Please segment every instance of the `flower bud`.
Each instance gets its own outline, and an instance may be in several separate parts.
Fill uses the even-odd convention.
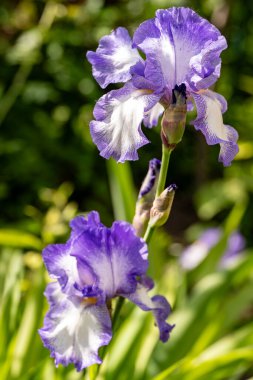
[[[184,133],[185,128],[187,108],[186,103],[186,88],[184,84],[182,84],[179,86],[176,85],[172,92],[172,103],[165,109],[162,120],[161,125],[162,125],[161,132],[161,137],[163,144],[167,147],[174,148],[181,140]]]
[[[148,222],[150,218],[150,210],[153,204],[155,196],[157,186],[161,163],[158,159],[152,159],[149,163],[149,169],[147,174],[143,182],[139,193],[138,200],[136,206],[135,215],[133,221],[133,225],[136,230],[138,236],[142,236],[147,226]]]
[[[175,193],[176,188],[178,187],[174,184],[172,184],[161,193],[159,197],[158,197],[154,200],[153,205],[150,211],[150,221],[149,223],[150,227],[157,227],[161,226],[166,223],[170,213]]]

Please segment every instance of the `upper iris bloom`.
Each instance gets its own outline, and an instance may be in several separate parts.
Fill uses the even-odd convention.
[[[232,160],[238,151],[237,140],[239,134],[231,127],[223,124],[222,114],[226,111],[227,105],[223,96],[208,89],[215,83],[220,74],[221,63],[220,54],[227,46],[226,41],[217,28],[188,8],[174,7],[166,10],[157,10],[155,18],[143,22],[135,31],[132,42],[126,28],[118,28],[109,35],[102,37],[96,52],[88,51],[87,57],[92,66],[94,76],[103,89],[110,83],[126,82],[123,88],[111,91],[99,99],[94,110],[95,121],[90,122],[91,133],[93,140],[98,147],[102,156],[106,158],[113,157],[120,162],[127,160],[134,160],[138,158],[137,149],[149,142],[141,130],[141,123],[150,128],[156,125],[159,117],[168,106],[173,103],[173,91],[176,86],[185,85],[188,110],[195,101],[197,112],[197,117],[193,122],[195,128],[203,133],[209,145],[220,143],[219,160],[226,166],[230,165]],[[145,61],[139,53],[138,49],[145,54]]]
[[[110,309],[111,299],[117,296],[121,296],[130,300],[146,311],[152,311],[160,332],[160,339],[164,342],[168,340],[170,332],[173,327],[165,322],[170,312],[170,306],[164,297],[156,295],[150,299],[147,293],[153,286],[153,281],[145,276],[148,265],[146,243],[140,238],[136,236],[133,228],[130,224],[120,221],[114,222],[111,228],[107,228],[101,223],[97,212],[91,212],[86,219],[80,215],[71,221],[72,233],[66,244],[56,244],[47,246],[43,252],[43,258],[51,278],[58,280],[49,284],[45,292],[51,308],[45,318],[44,326],[39,332],[45,346],[51,350],[51,356],[55,358],[55,363],[66,365],[74,363],[77,369],[80,370],[95,363],[101,363],[98,353],[99,347],[107,345],[112,337],[112,331]]]

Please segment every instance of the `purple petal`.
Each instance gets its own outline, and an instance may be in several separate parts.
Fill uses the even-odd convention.
[[[70,254],[77,259],[80,281],[80,289],[85,282],[81,281],[83,277],[82,273],[92,273],[94,278],[94,283],[89,285],[95,285],[97,288],[102,289],[107,298],[111,298],[117,295],[131,292],[135,290],[137,283],[136,277],[144,275],[147,269],[148,264],[147,260],[147,247],[144,241],[135,235],[133,227],[129,224],[125,222],[115,222],[110,229],[105,227],[86,229],[82,235],[72,243]]]
[[[226,101],[221,95],[209,90],[205,90],[197,94],[192,93],[197,109],[197,118],[192,123],[196,129],[201,131],[204,135],[208,145],[220,144],[220,148],[219,161],[223,163],[224,166],[229,166],[237,153],[239,149],[237,144],[238,134],[236,130],[230,126],[223,124],[222,113],[226,108]]]
[[[63,291],[69,292],[74,291],[73,284],[79,281],[79,276],[76,259],[69,254],[70,249],[71,245],[71,241],[69,241],[65,244],[55,244],[49,245],[43,250],[42,254],[44,262],[51,278],[58,280],[61,286]]]
[[[145,285],[139,283],[135,292],[126,296],[127,298],[138,306],[145,311],[152,311],[157,325],[159,329],[160,333],[160,341],[165,342],[170,338],[170,333],[174,327],[174,325],[169,325],[166,321],[171,311],[170,306],[168,302],[163,296],[157,295],[150,299],[147,292],[150,288],[149,286],[148,290]]]
[[[226,42],[224,38],[216,28],[206,20],[197,15],[194,11],[188,8],[178,7],[174,7],[166,10],[158,10],[154,19],[148,20],[141,24],[134,34],[134,45],[142,49],[146,56],[145,78],[156,83],[157,89],[162,88],[169,94],[175,86],[185,82],[191,89],[205,88],[216,80],[219,75],[220,64],[220,60],[219,56],[221,51],[226,48]]]
[[[137,149],[149,142],[141,130],[141,123],[144,116],[144,112],[148,112],[160,99],[149,90],[137,90],[131,83],[127,83],[122,89],[112,91],[100,98],[95,107],[94,114],[96,121],[90,122],[90,127],[92,138],[100,151],[101,156],[107,158],[112,157],[119,162],[123,162],[127,160],[138,160]]]
[[[127,30],[125,28],[119,27],[109,35],[102,37],[99,43],[99,46],[96,52],[88,51],[87,56],[88,61],[92,64],[93,75],[102,88],[105,88],[109,83],[126,82],[131,79],[130,68],[137,62],[141,60],[138,50],[132,47],[132,41]]]
[[[71,238],[74,238],[84,231],[84,226],[89,227],[87,228],[94,227],[98,227],[103,225],[100,222],[100,220],[99,213],[95,211],[91,211],[87,216],[87,217],[80,215],[71,220],[70,224],[71,230],[72,228]]]
[[[58,280],[63,290],[70,293],[75,292],[74,284],[79,282],[87,284],[92,284],[95,280],[95,276],[91,270],[86,269],[85,271],[83,268],[81,273],[76,260],[71,254],[71,248],[75,240],[79,238],[80,235],[84,233],[85,229],[96,228],[102,225],[100,221],[98,212],[92,211],[86,218],[82,216],[78,216],[72,220],[70,224],[72,231],[70,238],[66,244],[53,244],[46,246],[42,253],[43,259],[51,278]],[[82,282],[80,278],[80,272],[82,275]]]
[[[51,357],[55,358],[55,365],[62,364],[66,366],[72,362],[79,371],[93,364],[102,362],[98,355],[98,349],[102,346],[107,345],[110,341],[112,336],[111,327],[111,320],[106,305],[93,305],[86,303],[81,299],[72,297],[71,301],[64,292],[63,294],[58,283],[50,283],[47,288],[45,294],[48,299],[50,305],[50,309],[45,318],[43,327],[38,331],[46,348],[50,349],[51,353]]]

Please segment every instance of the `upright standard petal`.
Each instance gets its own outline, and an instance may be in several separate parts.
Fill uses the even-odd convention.
[[[152,311],[157,325],[159,329],[160,333],[160,341],[165,342],[170,338],[170,333],[174,327],[174,325],[169,325],[166,321],[171,311],[170,306],[168,302],[163,296],[157,295],[151,298],[148,295],[148,291],[151,287],[143,283],[139,283],[134,293],[128,295],[127,298],[138,306],[145,311]]]
[[[102,362],[98,355],[98,349],[102,346],[107,345],[110,341],[112,336],[111,327],[111,320],[106,305],[94,305],[73,297],[69,298],[66,294],[62,292],[58,283],[50,283],[47,288],[45,294],[50,305],[50,309],[45,318],[43,328],[38,331],[46,348],[50,349],[52,358],[54,356],[56,365],[61,364],[66,365],[73,363],[79,371],[93,364]]]
[[[195,88],[198,82],[202,81],[202,88],[206,88],[209,85],[214,82],[219,74],[220,62],[219,56],[221,51],[226,48],[226,43],[225,39],[215,27],[192,10],[188,8],[178,7],[174,7],[169,9],[157,10],[155,18],[142,23],[135,33],[133,38],[135,46],[143,50],[146,55],[146,62],[145,77],[156,82],[158,87],[162,87],[169,97],[172,90],[176,85],[186,82],[190,88],[193,80]]]
[[[87,59],[92,65],[93,75],[102,88],[105,88],[109,83],[126,82],[131,78],[130,69],[134,64],[142,59],[139,54],[137,49],[132,48],[132,41],[127,30],[125,28],[119,27],[109,35],[102,37],[100,41],[99,46],[96,52],[90,51],[87,52]]]
[[[225,112],[226,108],[226,101],[221,95],[209,90],[206,90],[192,95],[195,101],[197,112],[197,118],[192,123],[196,129],[201,131],[204,135],[208,145],[213,145],[219,143],[220,147],[219,161],[223,163],[224,166],[229,166],[239,149],[237,144],[238,134],[236,130],[230,126],[223,124],[222,112]]]
[[[131,83],[127,83],[122,89],[112,91],[100,98],[95,107],[94,111],[95,121],[90,122],[90,129],[93,141],[97,146],[102,157],[107,158],[112,157],[119,162],[123,162],[127,160],[138,160],[137,149],[149,142],[141,130],[141,123],[144,117],[144,112],[148,112],[159,100],[159,96],[155,95],[152,91],[148,89],[142,90],[136,89]]]
[[[77,238],[72,246],[71,253],[77,260],[80,277],[83,271],[90,273],[94,276],[94,281],[93,285],[103,290],[107,298],[113,298],[119,294],[132,292],[135,291],[137,284],[136,278],[145,274],[148,265],[147,258],[147,247],[143,240],[136,236],[133,227],[129,224],[125,222],[115,222],[110,230],[104,226],[98,229],[85,230],[78,240]]]

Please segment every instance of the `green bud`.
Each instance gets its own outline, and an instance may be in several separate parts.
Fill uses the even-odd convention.
[[[154,200],[153,205],[150,211],[150,217],[149,226],[153,228],[153,227],[157,227],[161,226],[166,223],[167,220],[170,214],[171,209],[175,193],[176,188],[177,188],[175,184],[171,185],[167,188]]]
[[[163,144],[167,147],[174,148],[182,139],[184,132],[185,128],[187,108],[186,101],[186,87],[183,83],[179,86],[175,86],[172,92],[172,103],[165,109],[162,120],[161,125],[162,126],[161,131],[161,137]]]

